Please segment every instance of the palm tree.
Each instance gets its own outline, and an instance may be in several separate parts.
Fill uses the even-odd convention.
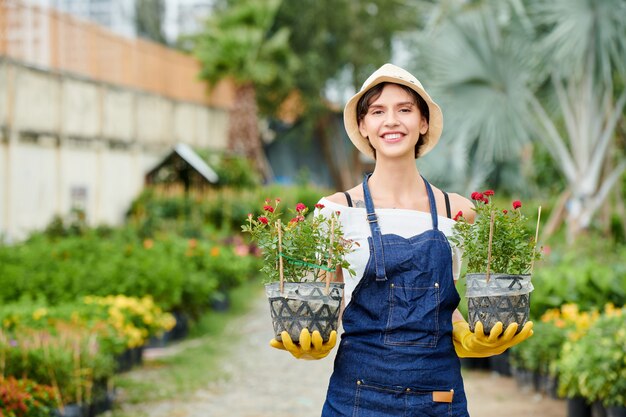
[[[506,31],[510,27],[498,25],[496,16],[510,11],[502,2],[498,8],[472,5],[468,7],[448,4],[445,11],[440,10],[444,5],[438,5],[438,11],[428,16],[438,16],[439,21],[427,25],[414,50],[420,51],[415,61],[416,73],[424,74],[424,79],[443,108],[445,116],[445,127],[441,146],[419,163],[429,176],[436,177],[449,187],[467,192],[475,189],[493,174],[495,167],[515,165],[517,156],[529,139],[527,128],[530,122],[524,99],[529,94],[528,73],[533,73],[535,63],[527,58],[528,46],[508,35]],[[503,181],[516,181],[519,189],[519,175],[510,175]],[[451,164],[440,164],[441,158],[449,160]]]
[[[571,193],[566,216],[569,241],[590,225],[593,216],[606,200],[609,192],[626,169],[626,158],[621,154],[616,166],[605,172],[605,167],[610,166],[611,158],[610,149],[615,137],[618,121],[622,118],[626,99],[626,90],[616,94],[613,78],[626,80],[626,3],[622,0],[604,0],[600,2],[588,0],[540,2],[535,0],[531,5],[531,12],[535,21],[548,29],[543,39],[547,53],[554,58],[549,80],[558,102],[558,111],[555,116],[536,98],[532,97],[531,104],[533,112],[540,123],[539,133],[543,135],[546,146],[559,166],[569,186],[567,191]]]
[[[254,160],[260,172],[267,178],[272,174],[264,154],[259,131],[259,112],[257,104],[256,89],[258,85],[273,85],[278,101],[285,96],[291,85],[290,75],[297,64],[296,59],[289,46],[289,31],[285,28],[271,33],[271,31],[281,0],[233,0],[224,8],[216,12],[207,22],[204,32],[196,38],[195,54],[202,63],[201,77],[213,84],[222,79],[229,78],[236,82],[235,103],[230,112],[229,133],[229,148]]]
[[[622,154],[613,169],[604,172],[612,157],[609,151],[626,102],[626,92],[615,92],[614,79],[626,80],[626,3],[622,0],[553,0],[549,2],[537,0],[511,1],[499,4],[492,1],[471,2],[471,7],[458,9],[441,20],[421,44],[423,55],[429,57],[427,69],[439,87],[447,117],[446,126],[449,141],[463,142],[467,160],[486,164],[518,157],[523,146],[532,138],[539,139],[548,150],[566,181],[568,235],[570,242],[591,223],[592,218],[626,168],[626,160]],[[467,171],[469,164],[456,164]]]

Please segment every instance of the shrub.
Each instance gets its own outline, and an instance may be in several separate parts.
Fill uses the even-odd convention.
[[[51,240],[43,235],[35,236],[27,242],[10,247],[0,247],[0,287],[4,288],[0,295],[0,302],[11,302],[24,298],[28,300],[42,300],[51,305],[73,302],[78,298],[88,295],[105,296],[115,294],[140,297],[151,295],[159,306],[168,311],[176,310],[195,315],[208,308],[211,297],[218,288],[231,288],[241,280],[254,275],[256,260],[249,256],[237,256],[230,245],[222,245],[213,241],[183,238],[169,234],[162,234],[150,239],[139,239],[132,229],[121,229],[105,239],[93,231],[81,236],[73,236]]]
[[[7,378],[0,378],[0,416],[7,417],[50,417],[57,404],[57,396],[55,390],[50,386],[38,384],[28,379],[16,379],[11,376]]]
[[[153,237],[160,231],[166,231],[188,237],[204,238],[218,230],[226,234],[239,233],[241,223],[249,213],[260,214],[257,202],[281,196],[283,204],[294,207],[299,201],[311,208],[324,195],[329,194],[329,190],[308,186],[293,187],[278,185],[253,188],[243,190],[231,187],[214,189],[194,195],[186,196],[182,194],[163,193],[153,189],[147,189],[134,201],[128,214],[129,221],[138,229],[141,237]],[[282,221],[289,222],[286,213]]]
[[[0,354],[5,360],[5,375],[26,377],[41,384],[50,385],[57,390],[63,403],[90,403],[93,388],[95,381],[105,381],[113,375],[114,369],[113,356],[102,350],[98,333],[70,323],[57,322],[46,330],[22,328],[11,334],[6,334],[0,330]]]
[[[591,402],[600,401],[606,406],[626,406],[626,309],[609,309],[590,327],[588,332],[578,340],[565,342],[557,367],[559,374],[559,393],[567,397],[582,396],[586,398]]]
[[[558,358],[563,344],[566,340],[567,330],[563,327],[558,327],[552,322],[537,322],[534,326],[534,331],[537,337],[533,337],[522,343],[511,348],[511,364],[518,368],[540,373],[546,375],[550,374],[554,376],[555,371],[553,365]]]
[[[626,246],[609,243],[594,239],[587,239],[584,243],[576,247],[559,250],[553,249],[545,262],[535,272],[533,280],[535,288],[533,295],[531,307],[531,314],[535,317],[539,317],[547,310],[569,303],[576,303],[581,310],[590,310],[609,303],[616,305],[622,305],[626,304],[626,253]]]

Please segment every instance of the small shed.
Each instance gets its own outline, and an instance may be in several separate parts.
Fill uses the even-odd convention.
[[[183,186],[186,194],[191,189],[203,189],[217,183],[219,179],[217,174],[190,146],[181,143],[176,145],[168,155],[158,164],[147,173],[145,177],[145,181],[146,185],[160,184],[179,184]]]

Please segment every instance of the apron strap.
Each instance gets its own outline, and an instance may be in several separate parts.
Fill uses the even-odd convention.
[[[365,175],[363,182],[363,190],[366,207],[367,219],[371,230],[376,274],[376,281],[386,281],[387,279],[384,264],[384,254],[383,249],[382,236],[376,214],[372,198],[367,184],[369,179],[372,174],[371,173]]]
[[[432,219],[433,228],[434,230],[438,230],[438,217],[437,212],[436,203],[433,192],[431,186],[426,179],[422,176],[422,178],[425,184],[428,195],[431,215]]]

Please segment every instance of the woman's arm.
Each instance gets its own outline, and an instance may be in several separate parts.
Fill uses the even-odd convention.
[[[336,271],[335,276],[335,282],[344,282],[342,268],[339,266]],[[342,299],[340,308],[338,325],[338,327],[341,323],[343,312],[345,308],[345,297]]]
[[[452,315],[452,322],[454,323],[460,321],[466,322],[464,321],[466,321],[464,317],[462,316],[461,312],[457,309],[455,309]]]

